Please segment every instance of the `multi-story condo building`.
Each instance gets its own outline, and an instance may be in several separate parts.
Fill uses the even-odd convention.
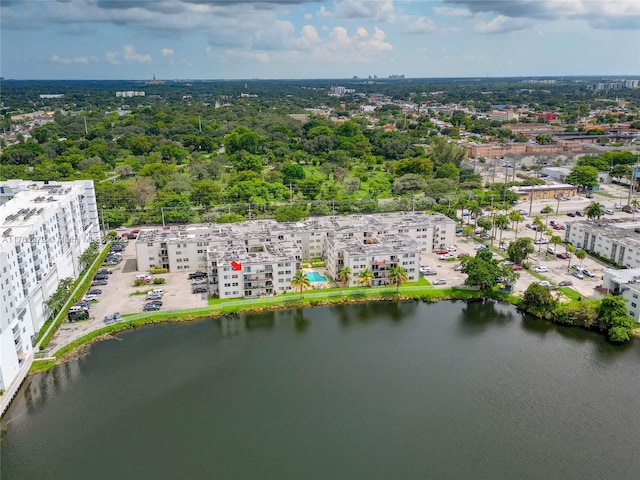
[[[352,284],[357,284],[359,272],[370,267],[375,273],[374,285],[388,285],[388,272],[395,265],[401,265],[406,270],[410,280],[417,280],[421,252],[429,252],[454,244],[456,223],[444,215],[427,215],[422,213],[408,212],[401,213],[337,217],[318,217],[295,223],[278,223],[272,220],[261,220],[232,224],[191,225],[159,230],[153,229],[142,230],[136,242],[138,269],[144,271],[156,266],[175,271],[205,270],[209,273],[209,290],[222,298],[241,297],[253,297],[281,293],[291,290],[290,281],[301,266],[302,259],[323,258],[329,275],[336,279],[344,265],[352,268]]]
[[[635,322],[640,322],[640,268],[635,268],[619,270],[618,269],[607,268],[603,270],[603,280],[602,287],[608,293],[616,295],[620,295],[625,299],[629,315],[634,318]]]
[[[32,343],[49,315],[46,302],[56,290],[61,280],[67,278],[75,279],[80,272],[79,257],[89,246],[91,242],[100,240],[100,233],[93,181],[81,181],[48,183],[17,180],[0,182],[0,387],[4,390],[16,377],[23,361],[34,353]]]
[[[595,253],[610,260],[623,267],[632,268],[640,267],[640,239],[638,233],[640,229],[640,222],[613,223],[603,219],[599,221],[581,221],[568,223],[566,227],[565,240],[576,247]]]

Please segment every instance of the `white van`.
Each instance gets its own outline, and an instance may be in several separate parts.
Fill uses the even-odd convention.
[[[160,288],[155,288],[157,289],[154,289],[150,292],[152,293],[160,295],[162,295],[164,294],[164,290]]]

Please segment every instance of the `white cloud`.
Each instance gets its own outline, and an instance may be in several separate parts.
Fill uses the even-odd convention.
[[[123,45],[120,51],[113,51],[107,52],[106,56],[109,63],[114,64],[120,64],[124,62],[129,63],[152,63],[152,58],[150,54],[140,54],[135,51],[135,47],[132,45]]]
[[[335,9],[331,12],[322,5],[316,16],[323,17],[349,19],[365,19],[377,21],[392,21],[395,14],[394,9],[394,4],[393,0],[381,0],[377,1],[361,0],[340,0],[335,3]]]
[[[254,57],[257,60],[261,63],[268,63],[270,60],[270,55],[267,53],[263,52],[261,53],[256,53]]]
[[[169,56],[173,56],[174,52],[172,49],[168,48],[163,48],[162,51],[162,55],[166,57]]]
[[[422,16],[407,19],[405,31],[408,33],[418,34],[433,33],[437,31],[438,29],[435,23],[430,18]]]
[[[475,28],[478,33],[487,34],[497,34],[526,29],[531,26],[531,22],[521,19],[514,19],[503,15],[499,15],[488,22],[478,21]]]
[[[54,53],[50,58],[51,62],[63,64],[85,64],[90,62],[88,61],[95,61],[95,57],[86,57],[82,56],[78,57],[61,57]]]
[[[123,55],[125,60],[130,63],[151,63],[152,59],[150,54],[140,54],[135,51],[135,47],[132,45],[123,45]]]

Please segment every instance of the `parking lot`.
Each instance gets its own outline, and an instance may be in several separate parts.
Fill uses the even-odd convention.
[[[592,297],[595,287],[602,284],[602,270],[607,267],[589,256],[582,261],[582,267],[589,269],[595,277],[589,277],[585,275],[583,279],[576,278],[572,274],[574,270],[569,270],[569,259],[560,259],[553,255],[546,254],[548,244],[535,245],[535,252],[528,257],[527,262],[534,266],[545,266],[548,271],[540,273],[553,285],[557,285],[562,281],[570,280],[572,284],[571,288],[586,297]],[[474,256],[477,252],[474,247],[479,243],[474,238],[456,237],[455,252],[449,252],[456,258],[452,260],[439,260],[440,255],[436,253],[422,253],[421,258],[421,265],[426,265],[436,272],[436,275],[424,277],[432,283],[437,279],[442,278],[447,281],[446,286],[463,284],[467,277],[465,273],[454,269],[460,262],[459,255],[464,254]],[[522,294],[532,282],[540,281],[537,277],[525,270],[518,271],[520,276],[514,287],[514,293],[518,295]],[[524,225],[532,220],[526,217],[518,228],[518,237],[528,236],[533,239],[535,232]],[[514,240],[516,232],[512,230],[504,230],[502,236],[502,241],[506,244]],[[563,225],[575,219],[561,215],[556,216],[549,216],[549,221],[553,219]],[[565,253],[565,249],[563,245],[556,245],[557,252]],[[571,260],[571,265],[581,263],[575,256]],[[554,231],[554,234],[564,237],[564,231]],[[493,243],[496,247],[500,244],[497,238]],[[489,240],[482,241],[489,246]],[[494,258],[498,258],[498,254],[494,253]],[[507,258],[505,251],[503,259]]]
[[[163,304],[160,311],[166,311],[207,306],[207,294],[193,294],[191,282],[186,272],[157,275],[150,276],[166,278],[166,283],[159,285],[150,284],[137,287],[133,285],[137,275],[150,272],[140,272],[136,270],[135,242],[129,242],[122,254],[122,260],[116,265],[103,266],[113,271],[108,277],[107,285],[92,287],[90,289],[96,288],[102,291],[97,301],[91,303],[88,320],[77,322],[64,322],[50,343],[51,347],[64,342],[69,337],[75,338],[104,325],[104,319],[106,315],[112,315],[117,312],[122,314],[142,312],[146,301],[146,294],[134,295],[135,292],[146,292],[155,288],[161,288],[165,291],[162,300]]]

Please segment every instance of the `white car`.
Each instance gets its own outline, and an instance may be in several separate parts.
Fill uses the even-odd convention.
[[[457,248],[455,246],[451,246],[446,249],[450,252],[456,252],[457,250]]]
[[[583,268],[582,271],[583,274],[589,277],[595,277],[595,274],[593,272],[586,268]]]
[[[608,215],[613,215],[614,213],[615,212],[611,209],[606,209],[604,213]]]
[[[433,285],[442,285],[447,283],[446,279],[442,278],[437,278],[433,283]]]
[[[537,283],[541,286],[546,287],[550,287],[551,285],[552,284],[548,281],[540,281]]]
[[[489,248],[484,245],[478,244],[474,246],[474,249],[478,251],[483,250]]]
[[[548,271],[547,267],[543,266],[537,266],[533,268],[533,271],[537,273],[544,273],[548,272]]]
[[[620,203],[615,203],[614,206],[615,209],[620,209],[622,208],[622,204]]]
[[[98,295],[97,295],[89,294],[91,295],[86,295],[83,297],[83,301],[89,302],[98,300]]]
[[[446,260],[455,258],[454,256],[448,253],[446,254],[440,255],[439,258],[441,260]]]

